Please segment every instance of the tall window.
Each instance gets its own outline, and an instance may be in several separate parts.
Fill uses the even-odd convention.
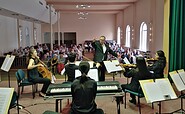
[[[121,33],[121,29],[122,28],[118,27],[117,32],[117,44],[120,45]]]
[[[126,30],[126,40],[125,47],[130,47],[130,35],[131,37],[130,33],[131,35],[130,27],[131,26],[127,25]]]
[[[142,22],[140,28],[140,40],[139,49],[142,51],[147,51],[147,26],[145,22]]]
[[[38,29],[34,28],[34,43],[36,46],[37,42],[37,30]]]

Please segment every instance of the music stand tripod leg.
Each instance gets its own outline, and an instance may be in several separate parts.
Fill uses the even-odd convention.
[[[117,110],[117,114],[120,114],[120,102],[123,102],[123,95],[115,95],[114,97],[116,98]]]
[[[181,108],[175,111],[171,112],[172,114],[175,113],[180,113],[185,114],[185,110],[183,108],[183,100],[185,97],[185,93],[184,95],[182,91],[181,90],[180,100],[181,98],[180,104],[181,102],[180,106],[181,104]]]

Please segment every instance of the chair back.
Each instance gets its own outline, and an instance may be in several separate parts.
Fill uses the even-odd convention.
[[[25,80],[25,73],[22,69],[18,69],[17,73],[16,71],[16,76],[18,83],[19,83],[24,80]]]

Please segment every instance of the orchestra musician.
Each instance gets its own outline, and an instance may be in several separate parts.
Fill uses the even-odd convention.
[[[125,89],[131,90],[135,92],[142,92],[142,90],[138,87],[140,87],[139,80],[150,79],[152,78],[151,74],[147,68],[145,60],[143,57],[137,57],[136,60],[136,68],[132,68],[132,69],[127,68],[125,72],[124,71],[124,76],[130,78],[131,78],[131,80],[130,84],[122,84],[121,86],[124,92]],[[130,93],[130,96],[132,99],[128,101],[134,104],[136,104],[136,96]]]
[[[102,62],[107,60],[108,53],[112,54],[113,56],[118,57],[118,54],[114,52],[114,51],[110,49],[109,45],[107,44],[105,40],[106,40],[105,36],[101,36],[99,40],[97,41],[95,38],[93,42],[92,41],[92,46],[95,50],[93,61],[96,63],[100,64],[100,66],[98,68],[98,72],[100,72],[99,81],[105,81],[105,73],[106,69],[104,63]]]
[[[88,62],[82,61],[79,65],[79,70],[80,70],[82,75],[81,76],[76,78],[73,82],[71,86],[72,98],[72,102],[71,107],[70,114],[102,114],[103,110],[101,109],[97,109],[97,106],[95,101],[97,89],[97,82],[89,77],[87,77],[88,71],[89,73],[90,66]]]
[[[32,82],[36,84],[37,83],[42,83],[43,85],[43,86],[40,93],[39,92],[39,96],[44,97],[46,93],[46,91],[48,87],[51,83],[50,79],[48,78],[44,78],[40,76],[38,69],[38,67],[43,67],[43,64],[39,63],[38,64],[37,57],[38,59],[37,52],[34,48],[30,48],[29,54],[28,58],[29,56],[28,67],[27,65],[28,73],[28,79],[31,83]]]
[[[68,64],[65,65],[65,70],[64,74],[67,75],[68,79],[67,81],[72,82],[74,81],[75,77],[75,70],[79,68],[78,67],[75,63],[76,58],[76,54],[71,52],[71,53],[68,54],[68,58],[67,58],[68,60]]]
[[[154,79],[159,78],[164,78],[164,74],[162,73],[164,73],[164,69],[166,65],[166,58],[164,52],[162,50],[158,50],[155,55],[155,56],[154,60],[153,58],[154,62],[151,66],[148,66],[148,69],[153,72],[152,75]]]

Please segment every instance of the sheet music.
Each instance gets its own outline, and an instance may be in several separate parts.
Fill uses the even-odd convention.
[[[125,64],[130,64],[130,63],[126,57],[122,60],[124,60]]]
[[[7,114],[8,112],[8,111],[12,97],[14,89],[15,88],[0,88],[0,114]]]
[[[90,64],[90,68],[93,68],[94,61],[86,61]],[[81,61],[75,61],[75,63],[78,67]]]
[[[11,55],[7,55],[1,67],[2,70],[8,72],[9,71],[12,64],[15,58],[15,56]]]
[[[185,85],[182,81],[181,77],[180,76],[176,71],[173,71],[169,73],[171,78],[173,81],[175,85],[178,90],[178,91],[182,91],[185,90]]]
[[[146,99],[147,103],[151,103],[153,102],[166,100],[171,99],[176,99],[177,97],[168,79],[166,78],[164,78],[160,79],[156,79],[155,82],[150,80],[151,81],[147,81],[149,82],[141,80],[139,81],[143,91],[144,95]]]
[[[118,66],[119,62],[118,60],[114,60],[110,61],[103,61],[107,71],[109,73],[117,71],[121,71],[124,70],[120,67],[122,66]]]
[[[96,69],[90,69],[87,75],[88,76],[92,79],[96,80],[94,81],[99,81],[98,74],[98,70]],[[79,70],[75,70],[75,78],[81,76],[81,72]]]
[[[178,71],[180,78],[181,76],[182,81],[184,84],[185,86],[185,73],[183,69],[179,70]]]

